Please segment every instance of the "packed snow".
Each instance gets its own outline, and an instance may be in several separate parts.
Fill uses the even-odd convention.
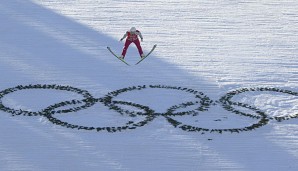
[[[38,170],[42,171],[63,170],[106,170],[147,171],[158,170],[169,171],[228,170],[298,170],[298,164],[298,57],[298,2],[293,0],[234,1],[180,0],[127,1],[117,0],[5,0],[0,3],[0,69],[1,73],[0,86],[0,170],[15,171]],[[131,66],[126,65],[112,55],[105,47],[110,46],[114,52],[120,55],[124,44],[118,40],[133,26],[142,32],[144,39],[142,45],[144,52],[148,53],[154,44],[158,44],[152,54],[138,65],[133,65],[140,59],[136,47],[131,44],[125,59]]]

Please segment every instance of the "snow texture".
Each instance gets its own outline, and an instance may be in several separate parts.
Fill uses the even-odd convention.
[[[0,5],[0,110],[0,171],[25,171],[34,170],[45,171],[60,170],[151,171],[155,170],[172,171],[225,170],[298,170],[298,164],[298,83],[298,2],[294,0],[233,1],[229,0],[210,1],[206,0],[156,0],[150,1],[128,0],[3,0]],[[141,31],[144,38],[143,49],[146,53],[157,43],[156,49],[148,58],[138,65],[127,66],[110,54],[106,47],[110,47],[120,55],[123,45],[119,40],[132,25]],[[139,59],[137,49],[132,44],[126,56],[126,61],[134,65]]]

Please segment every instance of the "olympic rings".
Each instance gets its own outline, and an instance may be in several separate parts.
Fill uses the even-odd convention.
[[[203,133],[208,132],[212,133],[235,132],[250,131],[261,127],[267,124],[271,120],[281,121],[293,118],[298,118],[298,114],[280,117],[269,117],[266,113],[255,107],[250,105],[232,101],[231,99],[235,96],[245,92],[254,91],[269,91],[283,93],[294,96],[298,96],[297,92],[275,88],[243,88],[229,92],[225,95],[215,102],[201,92],[191,89],[173,86],[157,85],[149,85],[135,86],[124,88],[110,92],[102,98],[94,98],[88,91],[69,86],[54,85],[44,85],[39,84],[35,85],[21,85],[11,88],[6,89],[0,92],[0,110],[10,113],[14,116],[16,115],[33,116],[45,116],[51,123],[68,128],[83,130],[89,130],[113,132],[119,132],[128,129],[135,129],[143,126],[154,120],[157,117],[163,117],[173,126],[189,132],[199,132]],[[82,96],[83,100],[73,100],[57,103],[49,106],[43,110],[34,112],[20,109],[15,109],[5,106],[2,101],[5,96],[17,91],[25,90],[27,89],[46,89],[64,91],[73,92]],[[144,116],[144,120],[136,122],[130,120],[122,126],[103,127],[99,126],[95,127],[91,126],[83,126],[69,123],[55,118],[54,115],[75,112],[76,112],[90,107],[97,103],[101,103],[108,108],[117,112],[122,115],[131,117]],[[140,91],[146,89],[167,89],[185,92],[194,96],[195,101],[190,101],[175,105],[167,109],[166,113],[157,113],[149,107],[131,102],[114,100],[115,97],[126,92],[133,91]],[[201,112],[208,111],[211,105],[217,105],[220,104],[226,110],[232,113],[247,117],[250,117],[258,120],[253,124],[240,128],[235,128],[217,129],[205,128],[182,123],[172,118],[175,116],[182,116],[187,115],[192,116],[196,116]],[[141,111],[130,111],[120,107],[124,105],[136,108]],[[241,107],[254,112],[255,114],[240,111],[234,108],[236,106]],[[175,112],[179,109],[183,109],[190,106],[195,106],[195,109],[182,112]],[[58,110],[58,108],[64,107],[69,105],[76,106],[70,108]]]
[[[151,121],[155,118],[152,114],[151,116],[150,114],[155,112],[153,111],[147,107],[140,105],[132,103],[126,102],[114,102],[116,103],[120,103],[123,105],[128,105],[143,109],[148,114],[145,119],[144,121],[139,121],[141,122],[136,123],[132,121],[127,122],[126,124],[122,126],[110,127],[98,127],[82,126],[68,123],[60,120],[54,117],[53,118],[53,114],[50,114],[53,109],[67,105],[71,104],[73,102],[72,101],[61,103],[60,104],[60,105],[53,106],[48,108],[44,110],[47,111],[45,116],[49,119],[48,120],[54,124],[63,126],[69,128],[76,129],[74,128],[81,130],[79,129],[86,130],[96,130],[97,132],[102,131],[112,132],[116,132],[128,129],[135,129],[138,127],[144,126],[146,124],[150,121]],[[96,102],[99,102],[103,100],[101,99],[92,99]]]
[[[238,102],[232,102],[231,99],[235,96],[240,94],[243,93],[251,91],[255,92],[256,91],[265,92],[263,91],[273,92],[277,92],[295,96],[298,96],[298,93],[288,90],[284,90],[276,88],[242,88],[228,93],[219,100],[224,104],[224,105],[227,110],[233,110],[234,112],[234,113],[254,118],[259,118],[259,116],[256,116],[254,115],[241,112],[229,106],[232,104],[235,105],[240,106],[254,110],[258,110],[256,108],[249,105]],[[298,112],[297,114],[289,116],[285,116],[281,117],[282,116],[269,117],[269,119],[274,120],[280,121],[298,117]]]
[[[59,90],[73,92],[82,95],[85,99],[81,101],[77,100],[74,100],[71,102],[72,104],[85,103],[85,104],[79,107],[73,108],[71,108],[67,110],[60,111],[56,111],[56,112],[61,113],[74,112],[79,110],[93,105],[95,103],[89,99],[93,99],[92,95],[87,91],[76,88],[70,86],[66,86],[56,85],[55,84],[51,85],[44,85],[39,84],[35,85],[24,85],[26,86],[21,85],[11,88],[6,89],[0,92],[0,110],[10,113],[14,116],[15,115],[25,115],[30,116],[43,115],[44,112],[41,111],[35,112],[19,109],[12,109],[3,105],[2,99],[4,96],[17,91],[29,89],[46,89]]]
[[[109,94],[105,96],[105,99],[109,99],[108,103],[105,104],[110,107],[112,109],[117,109],[116,105],[110,102],[113,98],[117,97],[120,94],[130,91],[141,90],[150,88],[151,89],[167,89],[183,91],[189,93],[193,94],[196,100],[197,101],[183,103],[178,105],[173,106],[168,109],[166,113],[155,113],[155,115],[161,115],[165,116],[176,115],[183,115],[190,114],[197,115],[200,110],[202,112],[208,110],[209,107],[212,102],[210,99],[201,92],[196,91],[192,89],[171,86],[157,85],[150,85],[148,86],[144,85],[142,86],[135,86],[121,89],[108,93]],[[196,104],[200,104],[200,106],[194,110],[176,113],[173,113],[173,111],[179,108],[185,108],[189,106],[196,105]],[[130,111],[120,111],[121,114],[125,113],[131,116],[135,116],[135,113]]]
[[[232,128],[218,129],[214,129],[198,127],[181,123],[174,119],[169,117],[165,117],[168,121],[170,123],[175,127],[181,128],[182,130],[190,132],[215,132],[219,133],[228,132],[232,132],[230,133],[236,132],[238,133],[244,131],[249,131],[258,128],[267,124],[269,120],[263,112],[257,109],[254,111],[261,116],[258,122],[248,126],[246,126],[242,128]],[[238,113],[238,111],[234,110],[228,110],[234,113]],[[224,103],[224,108],[227,107]]]

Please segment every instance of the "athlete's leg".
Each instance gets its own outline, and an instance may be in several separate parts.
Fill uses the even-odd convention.
[[[125,57],[127,50],[129,46],[132,42],[133,41],[126,40],[126,41],[123,48],[122,55],[124,57]]]
[[[134,41],[135,44],[141,57],[142,57],[143,53],[142,47],[141,47],[139,39],[138,39]]]

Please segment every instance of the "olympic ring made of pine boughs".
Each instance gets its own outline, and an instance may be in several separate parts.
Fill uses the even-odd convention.
[[[63,111],[63,113],[66,113],[66,111],[72,112],[73,111],[77,111],[86,107],[94,104],[92,100],[86,100],[88,99],[93,99],[92,95],[88,92],[88,91],[73,87],[69,86],[55,85],[56,84],[49,85],[45,85],[39,84],[33,85],[29,84],[31,85],[19,85],[15,87],[6,89],[0,92],[0,110],[10,113],[14,116],[15,115],[20,115],[31,116],[42,115],[45,113],[42,111],[33,111],[18,109],[13,109],[5,106],[2,101],[3,97],[14,92],[23,90],[42,89],[46,89],[63,91],[67,91],[76,93],[82,96],[85,100],[84,101],[78,100],[74,100],[73,99],[72,104],[79,104],[83,103],[80,107],[72,108]],[[60,112],[62,111],[58,111],[56,112]]]
[[[124,130],[130,129],[136,129],[137,127],[141,127],[145,125],[149,122],[153,120],[155,116],[151,114],[155,112],[145,106],[128,102],[115,102],[113,103],[124,105],[134,106],[135,107],[144,110],[145,114],[146,112],[147,114],[144,120],[139,122],[129,121],[124,125],[120,126],[116,126],[102,127],[98,126],[98,127],[89,126],[85,126],[74,124],[69,123],[64,121],[62,121],[54,117],[55,112],[51,112],[56,108],[61,107],[66,105],[70,105],[73,101],[68,101],[64,102],[59,104],[61,105],[57,105],[51,106],[44,110],[48,114],[44,115],[48,118],[48,120],[54,124],[62,126],[68,128],[83,130],[94,130],[98,132],[103,131],[112,132],[120,132]],[[95,103],[99,102],[103,102],[103,99],[93,99]]]
[[[250,105],[241,103],[242,102],[234,102],[230,100],[233,98],[233,97],[242,93],[249,92],[258,92],[256,91],[263,92],[275,92],[282,93],[295,96],[298,96],[298,93],[293,91],[276,88],[261,87],[257,87],[255,88],[242,88],[232,91],[228,93],[220,99],[220,101],[223,105],[226,110],[234,112],[234,113],[249,117],[254,118],[259,118],[262,116],[258,116],[251,114],[242,112],[232,107],[233,106],[231,105],[244,107],[255,111],[258,111],[258,109]],[[292,118],[296,118],[298,117],[298,113],[293,115],[287,116],[280,116],[270,117],[266,116],[268,119],[280,121],[287,120]]]

